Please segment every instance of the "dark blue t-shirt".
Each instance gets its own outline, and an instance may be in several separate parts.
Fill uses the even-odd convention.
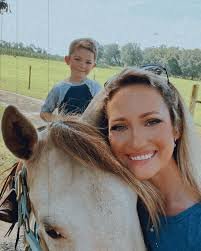
[[[50,113],[54,112],[55,109],[58,108],[59,112],[63,112],[64,114],[69,113],[81,113],[84,111],[91,100],[101,89],[100,85],[95,81],[89,79],[85,79],[78,84],[62,81],[57,84],[52,88],[47,97],[41,109],[41,112],[46,112]]]
[[[138,212],[143,233],[146,246],[147,246],[148,251],[201,251],[201,203],[196,204],[184,211],[175,216],[167,217],[160,217],[160,225],[157,232],[155,228],[148,222],[150,221],[148,213],[141,203],[138,202]]]
[[[85,85],[81,85],[77,86],[75,85],[70,87],[61,103],[58,108],[60,114],[61,112],[64,114],[71,113],[82,114],[89,104],[92,99],[93,98],[89,88],[85,83]]]

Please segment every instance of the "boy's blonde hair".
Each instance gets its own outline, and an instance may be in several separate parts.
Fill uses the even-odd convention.
[[[74,40],[73,40],[70,45],[69,48],[69,56],[72,55],[75,50],[76,49],[83,48],[88,50],[94,54],[94,58],[96,61],[98,51],[97,46],[97,42],[94,40],[90,38],[82,38]]]

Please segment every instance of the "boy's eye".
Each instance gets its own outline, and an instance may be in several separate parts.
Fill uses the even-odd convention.
[[[145,126],[153,126],[162,122],[162,120],[158,119],[150,119],[145,122]]]
[[[85,62],[88,64],[92,64],[93,63],[89,61]]]
[[[111,125],[110,131],[122,131],[127,129],[127,126],[125,125],[113,125],[112,127]]]

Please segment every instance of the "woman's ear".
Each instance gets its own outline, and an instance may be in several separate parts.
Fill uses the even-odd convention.
[[[175,127],[174,130],[173,134],[174,138],[175,141],[179,139],[181,137],[180,130],[179,129]]]
[[[70,56],[65,56],[64,59],[67,65],[69,65],[70,61]]]

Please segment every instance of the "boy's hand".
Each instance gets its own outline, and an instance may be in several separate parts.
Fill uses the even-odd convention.
[[[65,119],[63,117],[63,116],[50,113],[46,112],[42,112],[41,111],[40,116],[44,121],[49,122],[61,120]]]

